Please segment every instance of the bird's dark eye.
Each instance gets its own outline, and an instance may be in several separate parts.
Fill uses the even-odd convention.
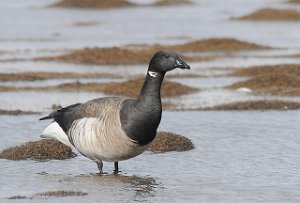
[[[169,58],[169,55],[167,54],[163,56],[165,56],[165,58]]]

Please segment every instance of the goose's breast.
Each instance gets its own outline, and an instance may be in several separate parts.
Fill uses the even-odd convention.
[[[73,122],[68,132],[68,136],[71,142],[80,153],[89,158],[94,160],[111,161],[119,161],[128,159],[136,156],[140,154],[145,151],[148,147],[148,145],[141,146],[137,144],[131,139],[128,137],[122,128],[119,120],[117,119],[108,121],[108,119],[102,118],[81,118]]]

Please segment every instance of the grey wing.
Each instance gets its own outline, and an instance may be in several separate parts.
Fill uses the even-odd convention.
[[[53,118],[60,126],[66,133],[70,128],[75,120],[82,118],[86,118],[99,117],[106,113],[107,109],[111,109],[109,107],[115,106],[117,108],[121,105],[119,105],[124,99],[125,98],[111,97],[103,97],[105,98],[100,98],[88,101],[88,102],[81,104],[80,103],[74,104],[56,111],[50,114],[49,116],[41,118],[40,120],[48,119]]]
[[[79,103],[76,103],[63,108],[57,110],[51,113],[47,116],[41,118],[38,120],[54,119],[54,122],[55,120],[66,133],[66,126],[64,122],[64,116],[68,111],[69,113],[71,112],[76,108],[77,108],[83,104]]]

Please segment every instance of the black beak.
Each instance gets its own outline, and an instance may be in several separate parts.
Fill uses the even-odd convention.
[[[181,58],[178,57],[176,60],[175,65],[176,68],[186,69],[190,69],[190,66],[184,62]]]

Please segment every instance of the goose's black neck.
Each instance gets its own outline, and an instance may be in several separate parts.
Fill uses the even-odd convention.
[[[130,138],[140,145],[146,145],[150,143],[155,137],[158,126],[160,122],[162,113],[162,109],[160,93],[162,82],[164,78],[164,74],[160,73],[152,72],[148,72],[145,80],[140,94],[137,100],[127,100],[123,103],[120,116],[123,129]]]
[[[148,71],[147,74],[147,75],[142,88],[138,99],[137,102],[143,105],[158,106],[162,105],[161,104],[161,98],[160,93],[161,87],[164,77],[165,74],[164,73],[160,73]]]

